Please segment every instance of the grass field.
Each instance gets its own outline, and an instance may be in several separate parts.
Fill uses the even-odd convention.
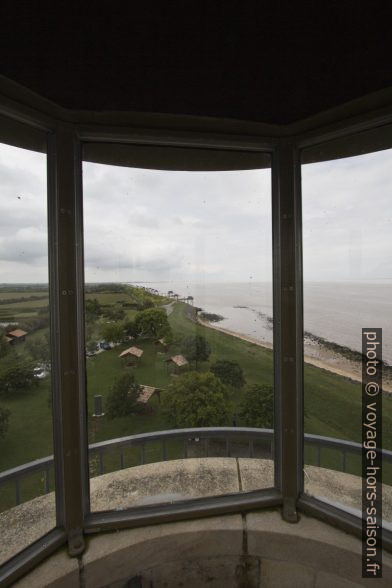
[[[144,353],[137,367],[127,368],[124,361],[118,357],[121,351],[131,344],[127,343],[87,359],[87,394],[90,443],[143,432],[167,429],[168,425],[157,398],[152,398],[150,413],[109,420],[105,417],[97,423],[92,417],[95,394],[101,394],[105,400],[115,377],[132,368],[138,383],[165,388],[174,377],[168,372],[164,356],[151,340],[138,339],[137,346],[143,349]],[[360,442],[361,428],[361,384],[312,366],[305,365],[305,432]],[[0,471],[52,454],[52,426],[51,411],[48,401],[50,390],[50,382],[48,378],[39,382],[38,386],[27,393],[14,398],[1,399],[0,404],[11,411],[10,425],[6,437],[0,440]],[[209,361],[201,363],[199,370],[208,370],[211,363],[218,359],[236,360],[243,369],[247,383],[273,384],[273,354],[271,350],[195,323],[193,319],[193,308],[183,303],[175,303],[169,320],[175,336],[198,333],[208,338],[212,351]],[[383,446],[392,450],[392,401],[386,397],[383,401]],[[104,292],[88,294],[103,304],[118,305],[124,298],[124,293]],[[36,476],[26,483],[24,496],[28,498],[43,491],[43,479]],[[340,468],[340,457],[337,451],[325,450],[322,455],[326,466]],[[12,489],[2,489],[0,497],[0,505],[4,508],[12,504]],[[355,458],[349,458],[350,472],[360,473],[359,461]],[[108,460],[108,470],[118,468],[118,456]],[[306,447],[306,456],[309,463],[314,463],[314,449]],[[137,462],[137,457],[129,451],[127,466]],[[158,449],[152,450],[150,460],[158,459]],[[234,395],[235,405],[240,405],[241,394]],[[387,471],[385,479],[392,484],[392,473]],[[126,313],[132,318],[136,312],[129,308]]]

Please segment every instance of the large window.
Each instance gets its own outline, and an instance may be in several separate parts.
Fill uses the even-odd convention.
[[[362,507],[361,454],[362,410],[362,328],[382,328],[383,388],[383,449],[392,450],[392,370],[392,290],[391,225],[392,151],[383,144],[378,152],[369,152],[377,146],[373,135],[361,135],[305,152],[304,161],[315,160],[302,166],[304,269],[305,381],[305,492],[361,516]],[[384,461],[383,516],[387,524],[392,515],[392,463],[386,451]],[[378,135],[380,143],[385,135],[382,130]]]
[[[83,165],[85,252],[85,298],[88,416],[92,510],[122,509],[138,505],[273,487],[273,352],[271,179],[268,157],[262,154],[223,154],[182,150],[173,156],[169,147],[156,157],[157,149],[141,150],[150,168],[111,165],[86,161]],[[96,158],[104,146],[86,148]],[[132,148],[131,156],[139,158],[138,148]],[[246,169],[235,169],[236,164]]]
[[[68,540],[69,554],[78,556],[84,549],[83,534],[156,521],[223,513],[279,505],[286,520],[296,521],[298,509],[319,512],[349,530],[356,530],[361,512],[361,328],[383,328],[383,516],[386,530],[392,524],[391,231],[392,142],[388,128],[379,128],[309,147],[309,135],[298,166],[294,141],[215,136],[207,138],[163,133],[115,136],[115,129],[32,122],[32,127],[0,118],[0,522],[2,575],[10,579]],[[304,306],[302,310],[300,209],[299,170],[302,176]],[[302,416],[304,420],[304,493],[297,502],[302,479]],[[302,317],[305,327],[303,367],[301,363]],[[304,370],[304,414],[302,410],[302,366]],[[131,145],[138,137],[152,144]],[[391,533],[383,533],[386,546]]]
[[[46,155],[1,143],[0,149],[0,322],[0,564],[53,528],[56,520],[54,494],[51,376],[51,361],[49,319]],[[38,459],[43,460],[36,468]]]

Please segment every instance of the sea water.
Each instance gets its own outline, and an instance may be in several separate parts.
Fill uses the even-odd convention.
[[[330,341],[357,351],[361,351],[361,328],[383,328],[383,359],[392,365],[392,283],[361,283],[357,282],[313,283],[304,283],[304,327],[306,331]],[[218,314],[225,318],[217,324],[222,327],[254,338],[266,342],[273,342],[272,320],[272,284],[264,282],[225,283],[157,282],[143,285],[156,289],[164,295],[171,289],[182,298],[193,296],[193,304],[206,312]]]

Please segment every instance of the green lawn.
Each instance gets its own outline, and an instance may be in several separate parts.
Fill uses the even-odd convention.
[[[104,402],[114,378],[127,370],[132,369],[139,383],[165,388],[173,378],[168,371],[164,360],[166,355],[162,354],[152,341],[140,339],[135,344],[143,349],[144,353],[137,367],[129,369],[118,356],[131,342],[87,359],[87,385],[89,428],[89,441],[94,442],[149,431],[163,430],[169,428],[156,397],[152,400],[150,413],[111,420],[104,418],[97,422],[92,419],[94,394],[102,394]],[[361,386],[353,381],[306,364],[305,369],[305,432],[360,442],[361,426]],[[4,439],[0,439],[0,471],[52,454],[51,411],[48,404],[50,382],[48,378],[39,382],[38,387],[23,395],[10,399],[1,399],[0,404],[10,409],[11,415],[9,431]],[[193,321],[193,308],[183,303],[176,303],[169,319],[175,337],[196,333],[204,335],[209,341],[212,351],[209,362],[204,362],[199,366],[199,370],[209,370],[209,364],[218,359],[235,360],[241,365],[248,383],[273,384],[273,355],[272,351],[198,324]],[[392,449],[392,400],[385,398],[383,404],[384,447]],[[326,449],[322,456],[330,467],[340,467],[339,455]],[[26,496],[37,490],[38,485],[42,489],[42,478],[29,483]],[[131,450],[127,455],[127,466],[136,463],[138,458]],[[314,463],[314,451],[309,446],[305,453],[310,463]],[[114,293],[110,303],[114,304],[125,297],[123,293]],[[108,462],[109,470],[118,467],[118,455]],[[349,463],[352,471],[358,472],[358,462],[350,457]],[[90,294],[99,299],[104,296],[109,304],[109,293]],[[159,458],[157,449],[151,452],[151,459]],[[241,401],[241,394],[236,394],[235,399],[237,406]],[[128,310],[129,316],[134,317],[135,310]],[[1,504],[8,503],[8,498],[4,503],[4,491]],[[176,351],[175,343],[171,352]]]

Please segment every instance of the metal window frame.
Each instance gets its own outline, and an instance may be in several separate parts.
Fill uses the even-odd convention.
[[[241,493],[222,496],[208,497],[176,503],[144,508],[134,508],[118,512],[88,512],[86,519],[86,532],[90,533],[129,527],[217,515],[224,513],[248,511],[252,509],[282,504],[281,483],[281,452],[274,452],[275,487],[251,493]],[[274,300],[276,290],[280,288],[281,280],[277,268],[278,256],[275,252],[279,247],[278,240],[273,236],[280,233],[273,226],[280,221],[280,188],[277,174],[273,172],[274,163],[277,159],[279,143],[273,139],[246,137],[229,137],[217,134],[208,135],[196,133],[192,134],[151,130],[143,131],[124,129],[120,132],[109,129],[78,128],[80,144],[87,142],[109,144],[115,143],[190,148],[216,149],[234,151],[248,151],[271,154],[271,200],[273,241],[272,246],[274,262],[273,279]],[[275,420],[275,443],[281,448],[279,427],[281,423],[277,407],[281,405],[281,381],[276,375],[275,363],[280,362],[281,346],[279,342],[281,335],[281,329],[274,325]],[[279,312],[279,306],[274,305],[274,311]],[[79,193],[82,199],[82,186]]]
[[[299,167],[301,167],[301,151],[310,147],[320,146],[331,141],[352,137],[355,142],[355,136],[364,131],[378,129],[381,133],[383,128],[392,124],[392,108],[388,107],[376,112],[367,112],[352,118],[348,121],[334,123],[325,128],[311,131],[295,138],[295,143],[299,160]],[[362,524],[360,518],[348,512],[342,507],[335,506],[315,497],[311,496],[305,492],[303,484],[303,473],[302,476],[302,484],[297,504],[298,510],[327,522],[362,539]],[[382,544],[384,549],[392,553],[392,531],[383,527],[382,538]],[[303,330],[303,307],[301,313],[301,321]],[[303,354],[303,336],[301,343]],[[297,188],[301,190],[301,182]],[[298,215],[303,214],[298,211]],[[303,275],[301,279],[303,284]]]
[[[54,434],[57,528],[9,560],[0,570],[0,582],[7,586],[67,542],[72,556],[81,553],[84,547],[83,534],[101,531],[232,512],[244,512],[257,508],[282,505],[283,517],[292,523],[298,519],[298,512],[305,512],[357,535],[361,520],[340,509],[308,496],[303,491],[303,337],[301,171],[300,152],[307,147],[392,123],[391,97],[372,97],[285,127],[184,117],[124,113],[101,115],[68,111],[0,77],[0,114],[12,121],[48,134],[48,203],[51,328],[53,352]],[[116,142],[187,147],[257,150],[272,153],[273,276],[275,396],[275,488],[255,492],[191,500],[167,507],[151,506],[123,513],[89,513],[89,492],[86,427],[85,362],[83,350],[83,241],[81,143],[87,141]],[[385,548],[392,551],[392,533],[385,530],[383,538]]]

